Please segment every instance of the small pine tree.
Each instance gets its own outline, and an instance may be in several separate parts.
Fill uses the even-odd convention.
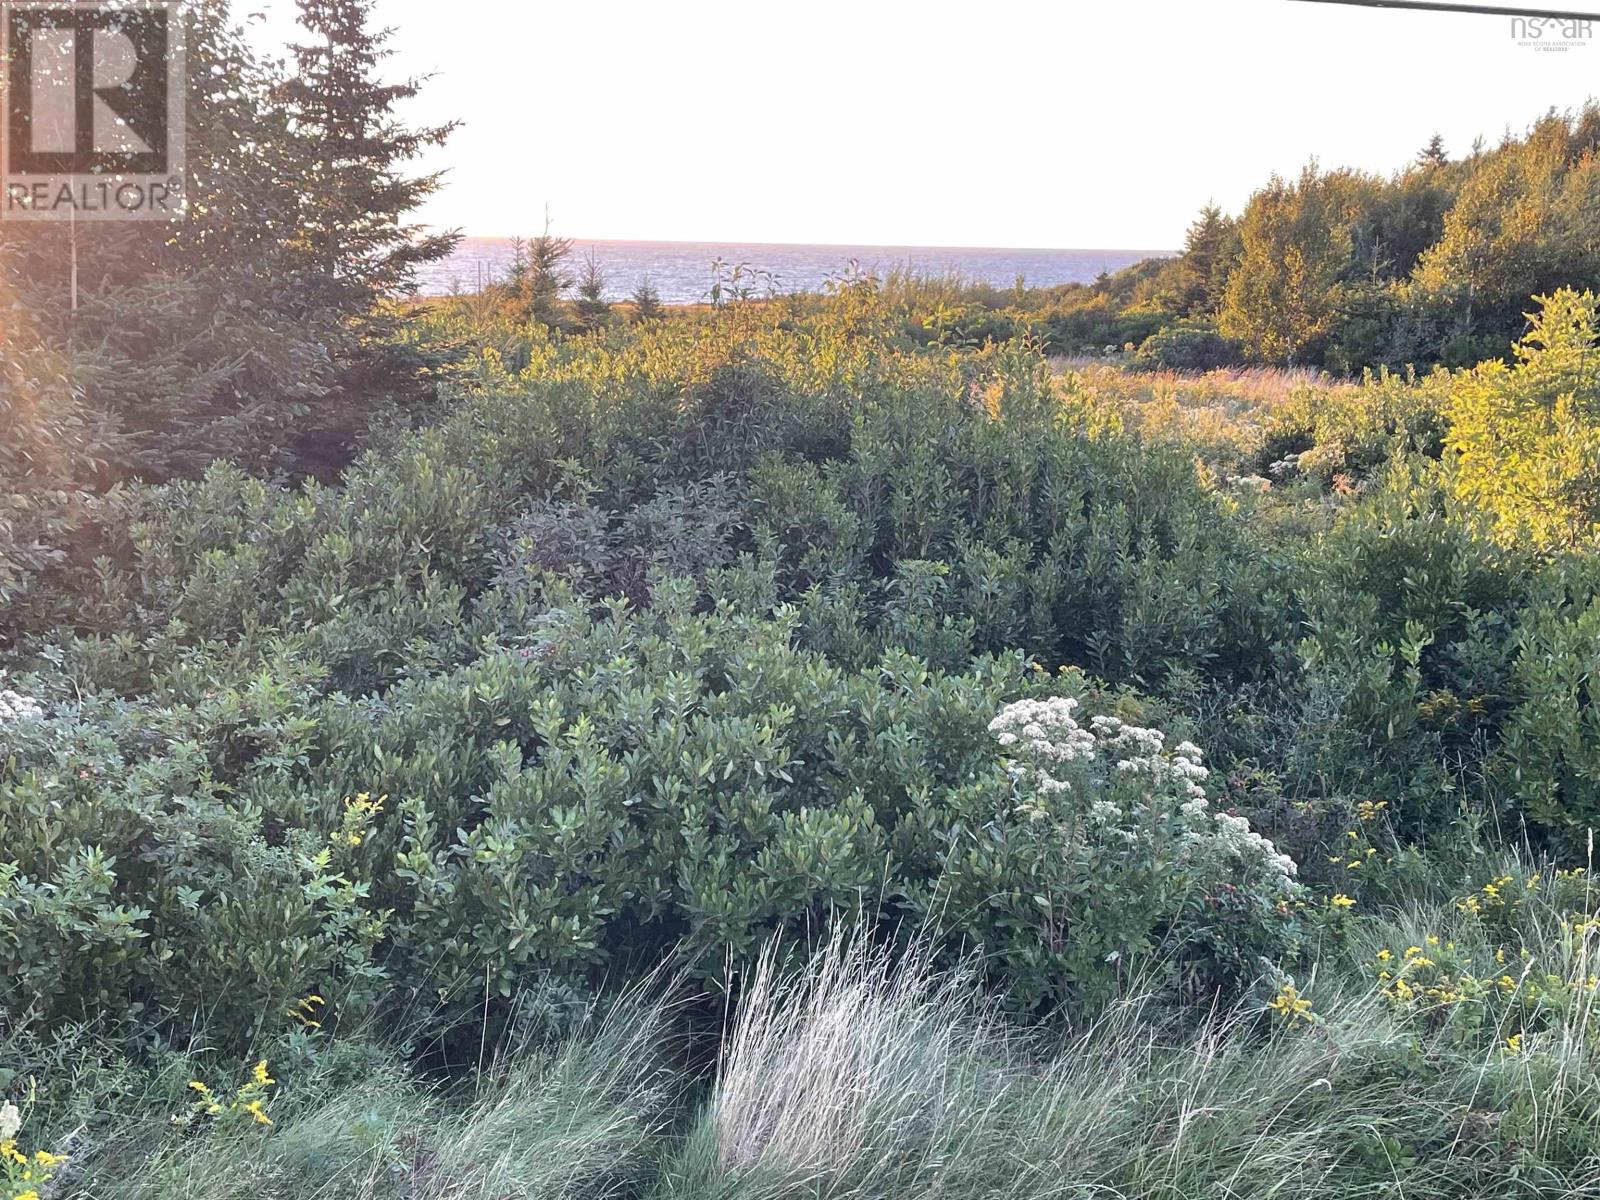
[[[510,241],[511,255],[505,278],[505,286],[513,294],[520,294],[523,287],[528,267],[528,253],[526,240],[514,236]]]
[[[560,301],[574,282],[566,267],[573,250],[572,239],[552,235],[547,215],[544,231],[526,244],[525,259],[519,264],[514,261],[513,270],[519,273],[514,282],[514,292],[526,319],[555,328],[560,322]]]
[[[578,298],[576,304],[579,320],[585,329],[591,330],[603,326],[610,313],[612,305],[604,299],[605,277],[591,248],[585,258],[583,273],[578,285]]]
[[[663,309],[658,291],[650,277],[646,276],[639,283],[630,297],[633,308],[633,318],[637,323],[660,318],[663,314]]]
[[[1442,135],[1436,132],[1432,136],[1427,144],[1417,155],[1417,160],[1420,165],[1427,166],[1441,166],[1447,164],[1449,159],[1444,147]]]

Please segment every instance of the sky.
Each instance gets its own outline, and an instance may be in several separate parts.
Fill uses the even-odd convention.
[[[375,0],[378,19],[393,28],[391,72],[434,76],[405,114],[416,123],[459,120],[463,126],[423,166],[448,170],[447,185],[420,214],[428,223],[486,237],[538,233],[547,207],[556,232],[585,238],[883,245],[1175,249],[1196,212],[1209,201],[1235,213],[1271,173],[1296,174],[1308,160],[1387,173],[1406,163],[1436,130],[1451,152],[1522,129],[1546,110],[1576,107],[1600,91],[1600,19],[1587,43],[1557,54],[1520,43],[1509,17],[1354,7],[1290,0],[806,0],[801,5],[764,0]],[[272,48],[292,33],[294,0],[234,0],[239,11],[261,13],[252,36]]]

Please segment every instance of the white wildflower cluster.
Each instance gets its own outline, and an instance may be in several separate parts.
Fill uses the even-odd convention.
[[[1237,857],[1245,861],[1260,860],[1269,871],[1291,881],[1297,873],[1297,865],[1291,857],[1279,851],[1272,841],[1255,832],[1245,818],[1225,813],[1213,813],[1214,827],[1213,840],[1215,854]]]
[[[1019,783],[1031,783],[1041,796],[1074,790],[1062,775],[1075,771],[1082,788],[1088,788],[1086,816],[1123,843],[1139,840],[1138,830],[1147,827],[1151,806],[1174,805],[1188,834],[1176,850],[1179,860],[1254,864],[1289,887],[1296,872],[1295,862],[1250,828],[1248,820],[1210,809],[1203,783],[1209,776],[1200,747],[1186,740],[1168,749],[1164,732],[1131,724],[1113,716],[1096,715],[1085,728],[1076,718],[1079,702],[1069,697],[1020,701],[1010,704],[988,725],[993,736],[1017,759],[1010,772]],[[1115,777],[1139,781],[1135,811],[1127,811],[1094,785],[1109,784]]]
[[[1091,719],[1091,730],[1120,773],[1146,776],[1154,784],[1173,784],[1193,801],[1205,801],[1205,792],[1202,783],[1210,773],[1201,763],[1202,751],[1192,743],[1185,740],[1169,752],[1165,746],[1165,734],[1158,730],[1131,725],[1111,716],[1097,716]]]
[[[988,728],[1000,744],[1037,765],[1031,781],[1044,793],[1069,790],[1070,784],[1051,772],[1053,768],[1072,763],[1093,761],[1097,741],[1091,732],[1081,727],[1073,717],[1079,701],[1066,696],[1041,701],[1024,700],[1011,703],[992,720]]]
[[[1068,783],[1052,774],[1052,770],[1066,764],[1104,762],[1119,773],[1145,776],[1153,784],[1175,784],[1192,799],[1204,800],[1203,782],[1208,776],[1199,747],[1187,741],[1168,751],[1162,731],[1132,725],[1112,716],[1093,716],[1087,729],[1074,718],[1080,702],[1067,696],[1043,700],[1021,700],[1006,706],[988,727],[1001,746],[1036,765],[1035,782],[1045,791],[1068,790]]]
[[[7,689],[0,689],[0,726],[40,721],[44,719],[44,710],[36,700]]]

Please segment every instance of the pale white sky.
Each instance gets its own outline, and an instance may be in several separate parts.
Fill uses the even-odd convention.
[[[1235,212],[1271,172],[1295,173],[1307,159],[1387,172],[1409,159],[1436,129],[1453,152],[1600,93],[1600,21],[1586,46],[1559,54],[1519,45],[1507,17],[1358,8],[1290,0],[742,0],[377,0],[379,16],[396,29],[394,71],[437,74],[409,115],[420,122],[459,117],[465,124],[429,165],[449,168],[448,186],[423,213],[428,221],[485,236],[537,232],[547,203],[557,231],[578,237],[965,246],[1172,249],[1208,198]],[[240,11],[267,12],[262,42],[281,41],[294,0],[234,0]]]

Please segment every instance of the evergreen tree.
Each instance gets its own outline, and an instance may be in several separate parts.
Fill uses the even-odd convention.
[[[604,324],[611,311],[611,304],[604,299],[605,278],[591,247],[585,258],[583,273],[578,285],[578,297],[576,305],[579,320],[585,329],[595,329]]]
[[[558,327],[560,322],[560,301],[574,282],[566,267],[573,250],[572,239],[552,235],[548,215],[543,232],[526,244],[525,256],[520,264],[514,263],[514,293],[526,318],[549,327]]]
[[[656,319],[664,314],[658,290],[648,275],[640,280],[630,298],[633,308],[633,317],[635,321],[640,322]]]
[[[30,358],[58,360],[96,430],[105,455],[62,457],[53,464],[64,482],[101,484],[129,473],[159,478],[191,472],[218,456],[258,465],[269,463],[289,424],[328,393],[340,326],[310,285],[318,269],[298,235],[302,200],[296,180],[300,141],[276,95],[278,80],[232,21],[225,0],[198,0],[186,6],[188,213],[174,222],[8,223],[0,226],[0,344]]]
[[[278,91],[293,127],[302,199],[298,233],[316,269],[306,282],[318,306],[341,317],[340,338],[331,345],[338,360],[335,392],[298,424],[295,455],[307,468],[326,475],[352,456],[373,407],[383,399],[425,396],[420,380],[427,352],[394,336],[400,313],[385,301],[414,289],[416,267],[448,256],[459,238],[455,232],[430,232],[406,221],[409,214],[440,187],[440,173],[410,174],[409,164],[425,151],[444,142],[456,123],[412,128],[397,117],[397,106],[418,95],[423,79],[382,80],[382,68],[393,52],[386,46],[390,32],[372,23],[374,0],[297,0],[299,24],[310,37],[290,47],[294,71]]]
[[[1237,253],[1238,238],[1235,225],[1215,204],[1208,204],[1188,230],[1181,259],[1183,268],[1180,294],[1176,298],[1180,312],[1186,315],[1217,311],[1225,291],[1227,274]]]
[[[1436,132],[1432,136],[1427,144],[1417,155],[1417,162],[1424,166],[1442,166],[1448,163],[1449,159],[1444,147],[1442,135]]]
[[[296,72],[280,88],[298,139],[305,199],[300,230],[322,270],[321,282],[335,304],[354,316],[367,314],[377,300],[412,286],[415,266],[448,256],[459,236],[453,233],[426,233],[403,219],[439,187],[441,174],[406,175],[406,165],[428,148],[443,143],[455,124],[410,128],[396,117],[396,106],[418,94],[422,80],[380,81],[380,67],[393,53],[386,46],[390,31],[371,27],[373,0],[298,0],[299,20],[312,39],[291,47]]]

